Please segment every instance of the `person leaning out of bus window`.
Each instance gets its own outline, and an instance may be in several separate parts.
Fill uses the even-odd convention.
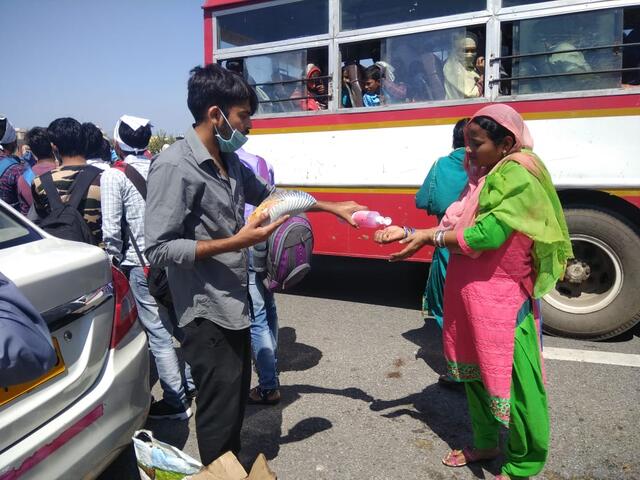
[[[381,73],[380,68],[376,65],[372,65],[365,70],[365,92],[363,95],[363,102],[365,107],[377,107],[382,104],[381,93]]]
[[[464,37],[459,37],[454,43],[454,50],[449,55],[443,67],[444,79],[444,85],[447,99],[474,98],[483,96],[484,74],[484,57],[478,56],[477,51],[478,41],[476,35],[468,31]]]

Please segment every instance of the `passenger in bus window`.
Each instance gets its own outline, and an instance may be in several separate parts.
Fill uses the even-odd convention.
[[[342,80],[341,103],[341,108],[362,107],[363,105],[363,87],[365,75],[365,68],[356,61],[354,62],[350,62],[342,68]]]
[[[365,107],[377,107],[382,104],[381,97],[381,75],[380,68],[376,65],[372,65],[365,70],[365,92],[363,95],[363,102]]]
[[[316,65],[312,63],[309,63],[306,68],[306,75],[307,81],[306,83],[308,95],[313,98],[306,99],[306,110],[322,110],[327,108],[326,88],[323,80],[318,78],[322,73],[320,68]]]
[[[349,78],[349,74],[348,70],[345,65],[342,69],[342,73],[341,100],[340,104],[342,108],[353,108],[353,94],[350,87],[351,82]]]
[[[319,67],[313,63],[309,63],[306,68],[305,78],[301,80],[300,85],[297,85],[289,98],[296,103],[296,111],[319,111],[327,108],[326,93],[326,89],[322,79],[318,79],[321,75],[321,71]]]
[[[384,61],[379,61],[374,64],[379,68],[381,76],[381,91],[386,104],[403,103],[407,101],[407,87],[405,83],[399,81],[397,72],[402,70],[401,69]]]
[[[415,101],[430,100],[443,100],[446,96],[444,85],[443,62],[431,51],[421,54],[419,58],[410,65],[410,71],[414,72],[413,80],[410,84],[409,96]]]
[[[478,43],[477,36],[471,32],[467,32],[464,37],[457,37],[455,41],[453,51],[449,55],[444,65],[445,90],[447,99],[475,98],[483,96],[484,80],[484,57],[478,55]]]

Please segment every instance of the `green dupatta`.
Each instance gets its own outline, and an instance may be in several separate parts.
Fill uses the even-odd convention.
[[[531,151],[523,149],[522,153],[529,155],[533,159],[538,171],[536,176],[515,160],[504,162],[488,174],[479,197],[477,221],[490,214],[513,229],[522,233],[534,241],[533,250],[534,267],[537,275],[535,280],[533,296],[538,299],[553,289],[558,281],[564,277],[567,260],[573,257],[572,248],[561,204],[548,172],[541,160]]]

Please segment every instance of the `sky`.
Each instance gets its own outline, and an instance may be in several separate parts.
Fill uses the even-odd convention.
[[[3,61],[0,77],[0,114],[6,115],[15,127],[47,126],[54,118],[70,116],[82,122],[91,121],[111,135],[117,119],[124,113],[151,119],[157,133],[182,134],[192,121],[186,102],[186,85],[190,69],[204,61],[202,0],[0,0],[0,15],[2,19]]]

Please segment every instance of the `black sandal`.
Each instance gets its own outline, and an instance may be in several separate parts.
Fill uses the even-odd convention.
[[[281,399],[279,389],[266,389],[264,390],[257,386],[250,390],[248,398],[248,403],[256,405],[275,405],[279,403]]]

